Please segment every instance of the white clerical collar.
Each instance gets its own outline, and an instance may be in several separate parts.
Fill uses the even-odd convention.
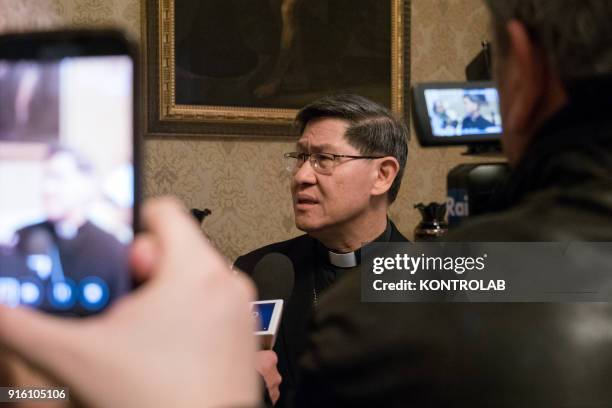
[[[354,267],[359,265],[358,256],[357,258],[356,252],[342,253],[337,253],[330,251],[328,251],[329,260],[332,265],[337,267],[344,268],[349,268]]]

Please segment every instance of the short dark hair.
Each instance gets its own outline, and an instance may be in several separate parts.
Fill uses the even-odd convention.
[[[558,73],[562,81],[566,84],[573,81],[596,76],[612,74],[612,48],[609,43],[612,39],[612,0],[485,0],[493,16],[493,28],[496,39],[498,51],[504,56],[509,49],[509,39],[505,24],[512,20],[517,20],[525,26],[532,41],[538,45],[547,56],[551,65]]]
[[[477,104],[479,108],[480,107],[487,104],[486,98],[482,95],[472,94],[467,93],[463,95],[464,100],[466,98],[471,101],[471,102]]]
[[[388,109],[362,96],[351,94],[340,94],[325,97],[311,103],[300,110],[296,116],[295,121],[301,135],[308,123],[313,120],[323,118],[335,118],[347,121],[349,125],[344,136],[350,145],[358,149],[362,155],[382,155],[396,158],[400,166],[398,173],[388,193],[389,203],[393,203],[397,197],[400,187],[407,160],[408,148],[407,144],[408,132],[406,125],[392,114]]]

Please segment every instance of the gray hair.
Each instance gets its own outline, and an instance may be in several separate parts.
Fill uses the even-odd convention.
[[[510,20],[517,20],[525,26],[531,38],[547,55],[552,68],[556,70],[564,83],[591,77],[612,74],[612,1],[608,0],[485,0],[493,16],[493,26],[497,41],[498,51],[503,55],[509,50],[509,39],[505,27]]]
[[[406,125],[392,114],[388,109],[362,96],[351,94],[342,94],[325,97],[314,102],[301,109],[296,116],[295,121],[301,134],[310,121],[321,118],[337,118],[347,121],[349,125],[344,136],[350,145],[356,148],[364,155],[378,155],[391,156],[397,159],[400,167],[395,179],[387,194],[389,203],[393,203],[398,195],[407,160],[408,148],[407,144],[408,132]]]

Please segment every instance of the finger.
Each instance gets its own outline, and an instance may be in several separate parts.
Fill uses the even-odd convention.
[[[82,341],[84,322],[75,322],[69,319],[56,317],[25,308],[9,308],[5,306],[0,306],[0,342],[6,347],[34,366],[56,378],[67,378],[67,376],[83,374],[78,362],[81,349],[86,342]]]
[[[280,392],[279,390],[275,390],[270,392],[270,398],[274,406],[277,403],[280,397]]]
[[[240,291],[242,298],[247,302],[252,302],[256,300],[257,296],[257,292],[256,287],[252,279],[247,275],[243,272],[238,272],[233,274],[234,281]]]
[[[154,274],[155,268],[158,262],[159,252],[159,246],[154,237],[149,234],[143,233],[138,236],[133,243],[130,250],[130,264],[135,278],[139,281],[144,281],[150,278]]]
[[[257,372],[261,374],[264,378],[265,382],[269,385],[274,383],[274,378],[278,372],[277,367],[278,360],[276,355],[277,354],[270,350],[261,350],[256,353],[256,368]]]
[[[149,232],[159,239],[160,246],[164,249],[174,246],[177,241],[188,242],[194,239],[197,241],[203,241],[201,233],[192,219],[187,213],[185,208],[177,199],[170,197],[163,197],[149,200],[144,204],[142,212],[143,223]]]
[[[260,355],[259,357],[264,364],[269,367],[275,367],[279,361],[275,352],[271,350],[263,350],[258,352]]]
[[[199,273],[203,270],[209,273],[216,273],[229,270],[223,257],[204,238],[201,230],[177,200],[172,198],[161,198],[148,201],[143,209],[143,221],[149,232],[159,244],[159,251],[164,253],[163,261],[173,267],[161,268],[175,274],[193,272]],[[199,268],[192,262],[201,262],[206,268]],[[177,265],[183,265],[189,263],[189,267],[177,268]]]

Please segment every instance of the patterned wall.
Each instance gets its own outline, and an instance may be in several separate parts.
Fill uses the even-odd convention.
[[[204,223],[204,227],[220,248],[231,258],[267,243],[286,239],[300,233],[294,228],[289,191],[289,180],[282,170],[281,154],[291,149],[292,143],[286,141],[268,142],[244,140],[146,140],[145,145],[144,181],[146,196],[169,194],[177,195],[188,207],[209,208],[214,212]],[[412,19],[412,80],[416,82],[434,80],[462,80],[464,66],[479,50],[481,40],[488,38],[486,9],[479,0],[413,0]],[[138,39],[140,28],[140,0],[0,0],[0,30],[19,30],[63,25],[78,26],[101,25],[120,25]],[[451,167],[468,160],[460,156],[461,149],[421,149],[413,136],[410,143],[409,162],[401,192],[390,213],[402,232],[410,236],[420,217],[412,206],[419,202],[443,201],[445,196],[445,175]]]

